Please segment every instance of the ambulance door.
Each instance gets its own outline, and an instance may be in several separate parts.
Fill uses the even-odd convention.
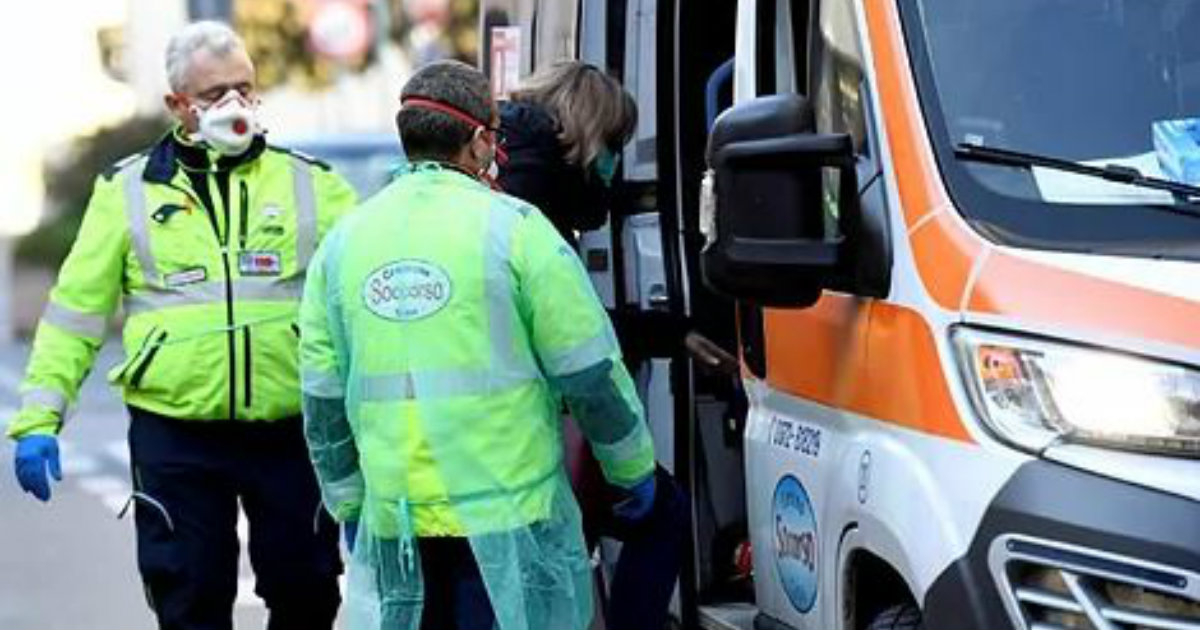
[[[691,498],[693,547],[680,592],[694,595],[696,606],[707,614],[722,606],[753,602],[745,489],[743,446],[746,406],[737,367],[736,309],[733,301],[716,295],[703,284],[698,264],[703,238],[700,232],[699,189],[705,168],[705,150],[713,116],[732,103],[732,65],[737,3],[725,1],[696,2],[679,0],[659,3],[658,126],[659,205],[664,233],[664,247],[673,252],[668,258],[674,277],[672,308],[685,325],[683,342],[672,356],[677,468]],[[684,627],[697,627],[685,615]]]
[[[733,302],[716,296],[701,284],[696,263],[701,242],[697,193],[703,170],[703,150],[708,131],[705,91],[710,79],[733,55],[735,4],[721,0],[682,3],[675,0],[583,0],[579,13],[579,56],[619,77],[638,103],[639,119],[635,134],[623,154],[619,201],[611,210],[608,228],[581,238],[582,254],[602,296],[609,302],[628,362],[634,365],[659,459],[689,494],[691,508],[689,553],[685,558],[678,610],[684,627],[697,627],[697,603],[751,600],[748,560],[738,564],[737,557],[748,558],[742,447],[745,407],[737,373]],[[731,101],[731,85],[717,90],[726,105]]]
[[[842,173],[826,168],[824,222],[826,242],[837,243],[837,263],[820,278],[821,296],[808,308],[756,308],[740,302],[740,341],[751,408],[746,432],[747,498],[754,563],[756,602],[762,616],[791,628],[840,628],[844,603],[838,555],[840,541],[857,524],[841,517],[856,495],[859,463],[850,452],[864,400],[870,399],[866,348],[873,304],[888,293],[890,258],[879,165],[868,128],[867,89],[852,0],[740,0],[735,88],[738,105],[772,95],[793,93],[804,97],[811,127],[798,133],[848,134],[852,151],[853,188],[840,188]],[[851,203],[843,203],[840,196],[853,196]]]

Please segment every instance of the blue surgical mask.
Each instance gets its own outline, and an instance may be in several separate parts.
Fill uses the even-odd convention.
[[[605,187],[611,187],[620,161],[620,155],[613,152],[607,148],[603,148],[597,155],[592,163],[592,168],[595,174],[603,183]]]

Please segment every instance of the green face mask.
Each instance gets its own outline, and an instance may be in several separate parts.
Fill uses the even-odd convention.
[[[614,178],[620,161],[620,155],[612,152],[607,148],[603,148],[593,161],[592,168],[595,174],[603,183],[605,187],[611,187]]]

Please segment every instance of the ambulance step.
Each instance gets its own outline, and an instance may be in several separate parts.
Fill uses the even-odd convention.
[[[754,630],[754,620],[758,613],[758,608],[752,604],[744,603],[733,603],[711,606],[701,606],[699,610],[699,619],[701,628],[705,630]]]

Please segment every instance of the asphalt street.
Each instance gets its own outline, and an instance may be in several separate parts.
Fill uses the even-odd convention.
[[[130,496],[128,454],[125,437],[128,421],[117,393],[105,384],[104,375],[120,358],[119,343],[109,341],[85,384],[78,407],[60,436],[64,481],[54,486],[51,501],[45,504],[22,492],[12,475],[12,445],[7,440],[0,450],[0,628],[53,628],[57,630],[155,629],[156,623],[146,603],[136,568],[132,511],[122,520],[117,516]],[[28,345],[0,346],[0,426],[6,426],[18,405],[17,389],[28,355]],[[262,628],[266,612],[261,601],[253,592],[254,579],[244,552],[234,622],[239,629]],[[245,523],[238,528],[244,544]]]

